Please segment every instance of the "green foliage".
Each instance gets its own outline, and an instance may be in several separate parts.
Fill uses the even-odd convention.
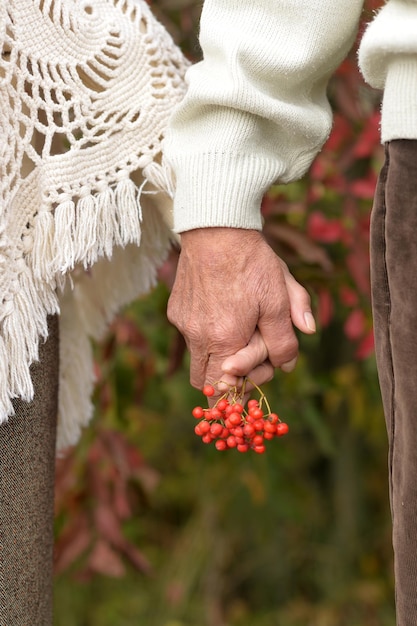
[[[241,455],[232,451],[222,454],[202,444],[193,432],[192,406],[201,401],[201,394],[189,387],[186,360],[173,374],[168,375],[176,333],[166,325],[164,311],[168,290],[161,284],[150,298],[135,304],[114,326],[114,333],[119,339],[116,349],[112,336],[100,351],[103,370],[97,393],[97,416],[63,475],[70,484],[59,493],[57,564],[70,543],[62,542],[63,530],[85,515],[89,535],[77,557],[57,575],[57,626],[145,623],[150,626],[192,626],[284,624],[288,626],[311,624],[386,624],[393,620],[390,542],[385,473],[386,443],[373,358],[361,362],[347,361],[329,370],[317,358],[326,342],[332,340],[325,330],[312,340],[302,339],[302,357],[293,375],[279,375],[264,388],[271,403],[291,425],[291,435],[271,443],[265,456]],[[121,511],[116,520],[128,544],[127,550],[120,545],[118,534],[103,525],[96,509],[114,521],[114,512]],[[130,460],[135,450],[140,460],[129,473],[119,455],[124,454]],[[139,551],[144,559],[136,564],[128,557],[129,545]],[[136,343],[126,330],[133,319],[140,332]],[[121,438],[123,445],[100,450],[102,442]],[[72,540],[78,546],[82,532],[78,526]],[[120,401],[106,403],[113,393]],[[124,506],[123,501],[123,480],[127,481]]]
[[[274,249],[286,259],[297,278],[309,288],[320,324],[315,337],[300,337],[300,358],[296,370],[288,375],[279,372],[264,389],[272,407],[292,427],[286,439],[271,441],[265,455],[218,452],[195,437],[191,407],[204,401],[200,393],[188,384],[188,354],[180,335],[167,323],[165,310],[176,259],[175,252],[161,270],[161,282],[151,295],[134,304],[115,321],[104,343],[96,348],[97,371],[96,416],[77,448],[57,465],[56,526],[56,626],[371,626],[388,626],[394,622],[391,543],[386,463],[387,443],[372,346],[367,249],[371,195],[381,158],[376,129],[378,103],[362,83],[352,60],[347,61],[332,81],[330,94],[336,113],[334,130],[328,144],[302,182],[272,189],[264,201],[265,233]],[[198,4],[189,0],[161,0],[153,5],[193,56]]]

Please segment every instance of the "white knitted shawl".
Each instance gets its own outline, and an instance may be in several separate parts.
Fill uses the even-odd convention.
[[[93,363],[90,337],[98,339],[121,306],[149,290],[155,282],[157,266],[163,261],[170,244],[170,230],[161,216],[169,207],[169,178],[161,165],[161,143],[170,113],[184,93],[184,74],[188,64],[163,27],[156,21],[144,0],[2,0],[0,7],[0,187],[0,423],[13,413],[12,399],[19,396],[28,402],[34,397],[29,365],[38,359],[38,343],[47,336],[47,314],[60,313],[60,373],[58,449],[74,443],[92,414]]]

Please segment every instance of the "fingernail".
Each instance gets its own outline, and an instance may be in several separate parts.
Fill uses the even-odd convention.
[[[315,332],[316,332],[316,324],[313,316],[311,312],[307,310],[304,314],[304,319],[307,327],[310,331]]]
[[[281,365],[281,370],[287,373],[291,372],[295,368],[297,361],[297,357],[292,360],[288,362]]]

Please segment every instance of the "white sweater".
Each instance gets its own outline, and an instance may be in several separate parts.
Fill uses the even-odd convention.
[[[354,41],[363,4],[360,0],[206,0],[202,11],[200,40],[204,59],[188,71],[188,93],[173,115],[165,145],[165,154],[176,175],[176,194],[174,207],[175,231],[180,232],[198,227],[221,226],[261,229],[260,202],[265,191],[275,182],[284,183],[301,178],[329,135],[332,123],[332,115],[326,95],[328,79],[349,51]],[[366,31],[359,51],[359,64],[364,77],[373,87],[384,89],[382,117],[382,142],[397,138],[417,138],[417,0],[389,0]]]

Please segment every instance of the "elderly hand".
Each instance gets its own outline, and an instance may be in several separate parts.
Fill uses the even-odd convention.
[[[175,281],[168,305],[168,318],[183,334],[191,356],[190,379],[192,385],[201,389],[206,382],[224,381],[228,384],[238,384],[240,377],[249,376],[258,386],[272,378],[275,367],[289,372],[295,365],[298,353],[298,343],[293,326],[306,333],[314,333],[315,327],[308,293],[292,276],[284,262],[276,255],[259,231],[230,228],[202,228],[183,233],[181,237],[181,252]]]

